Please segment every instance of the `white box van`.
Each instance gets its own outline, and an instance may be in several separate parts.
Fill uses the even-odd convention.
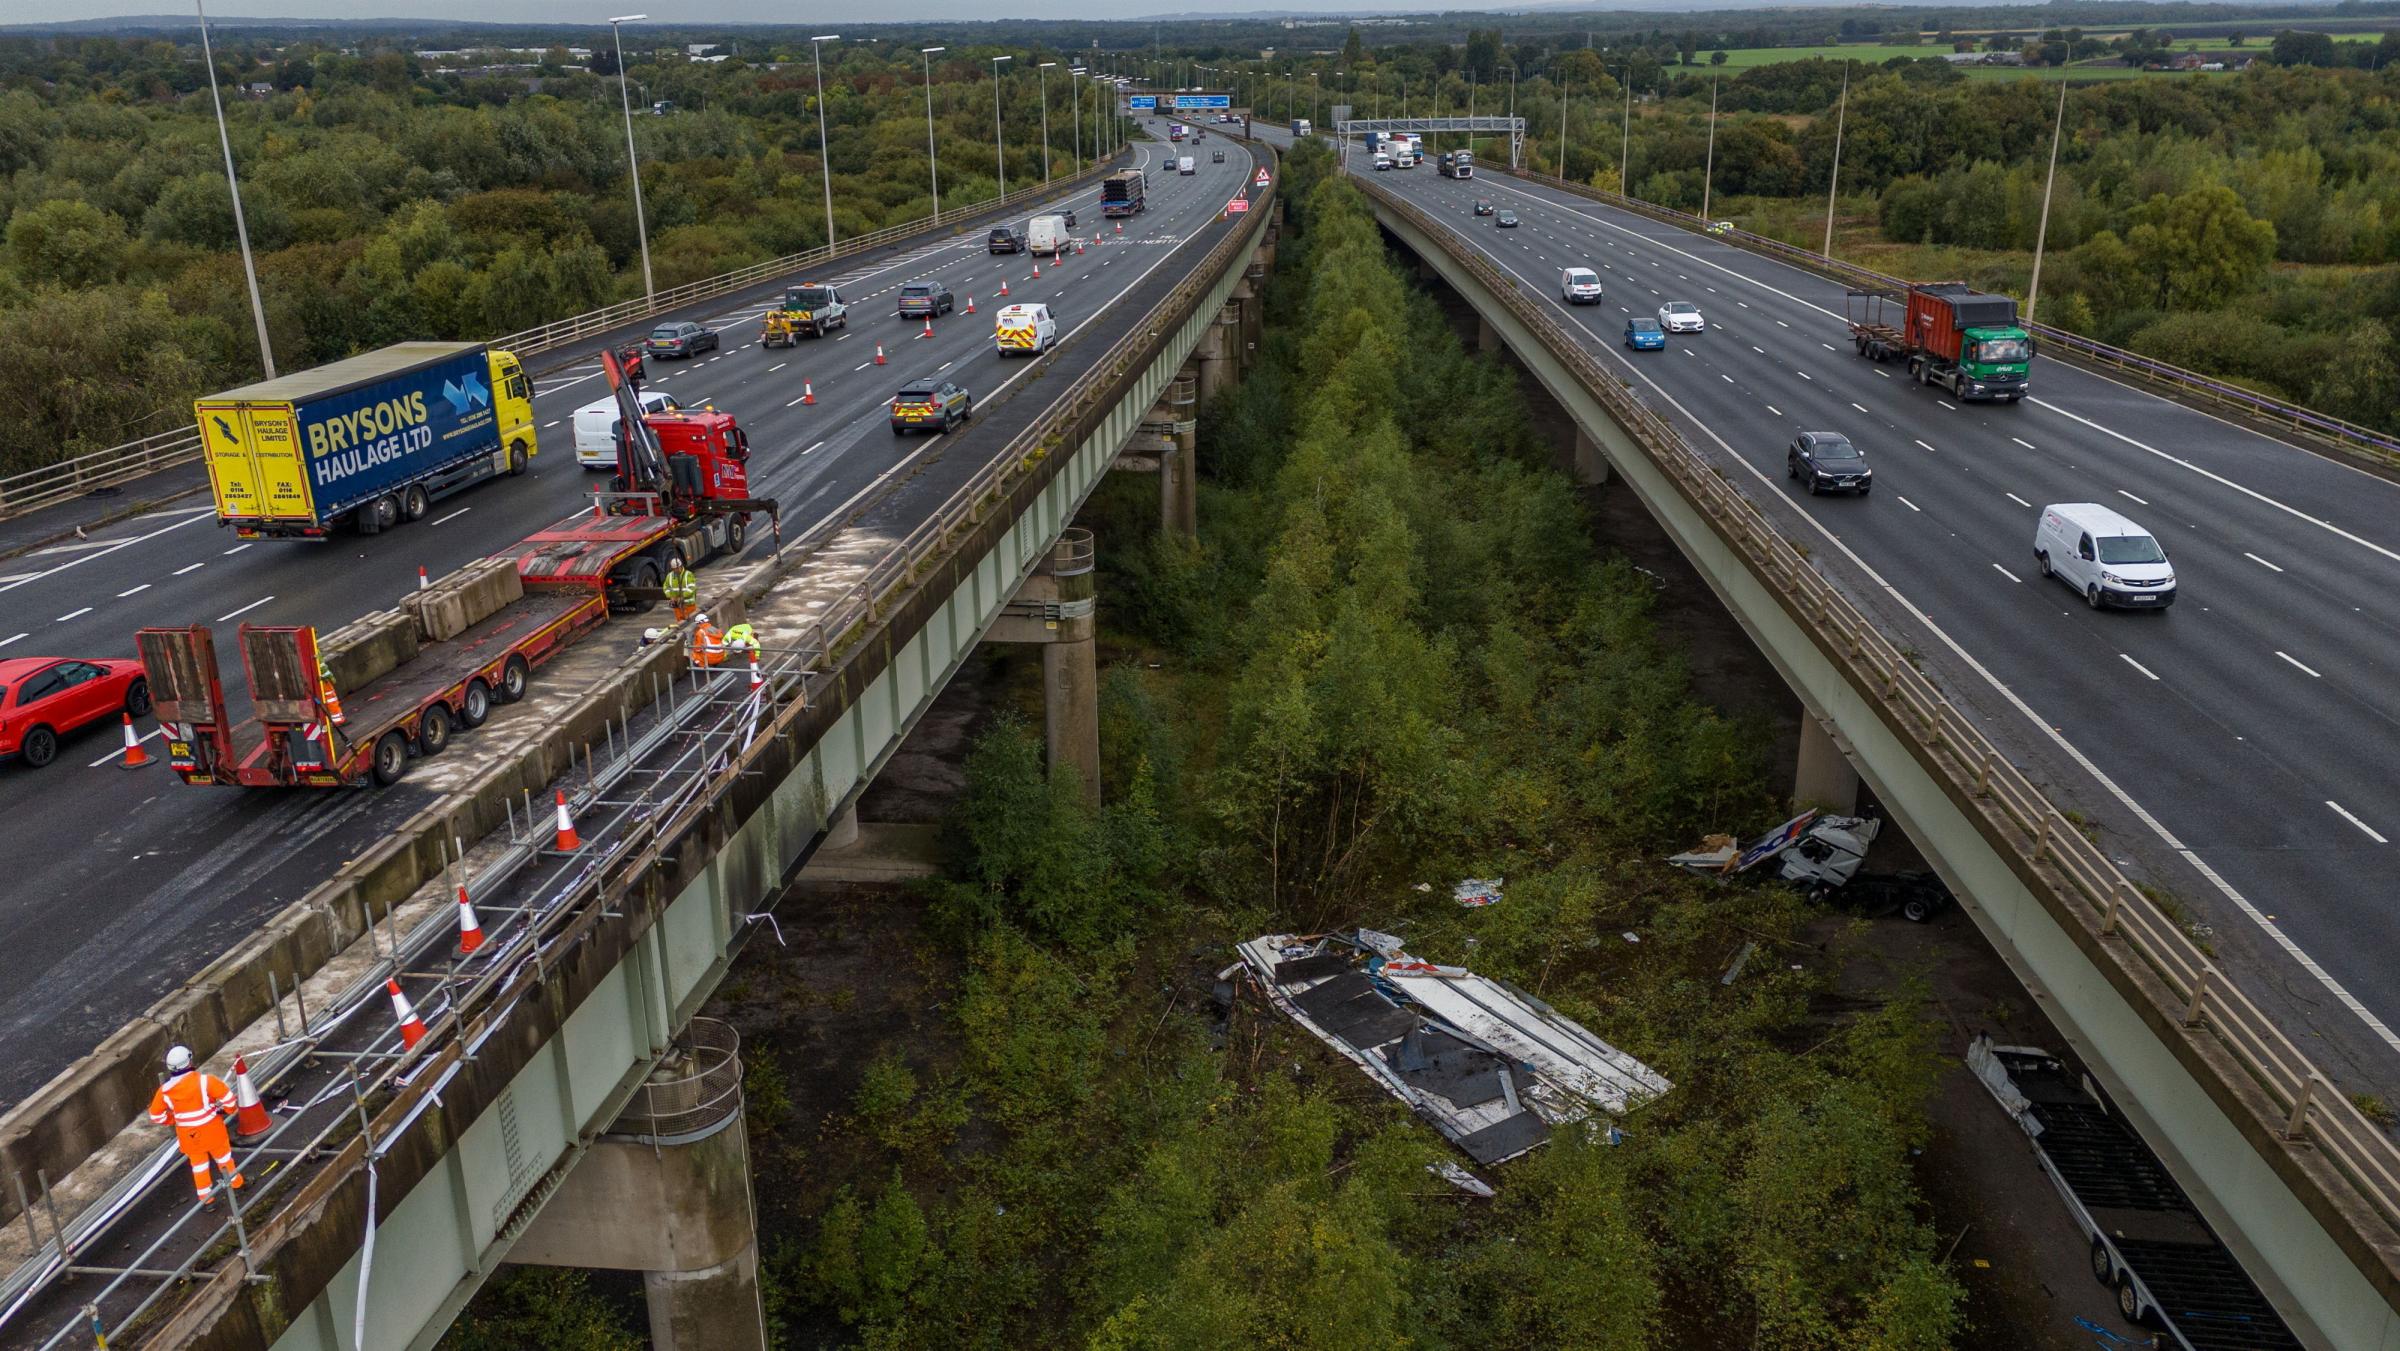
[[[2040,511],[2034,545],[2041,573],[2061,579],[2096,609],[2109,606],[2162,609],[2174,604],[2177,588],[2174,572],[2162,546],[2150,532],[2107,506],[2089,502],[2045,505]]]
[[[1057,340],[1057,324],[1047,306],[1040,303],[1020,303],[1003,307],[995,316],[995,349],[1003,357],[1014,355],[1037,356],[1049,350]]]
[[[1570,304],[1583,304],[1600,303],[1605,298],[1602,283],[1596,272],[1587,267],[1566,267],[1560,271],[1561,299]]]
[[[1034,216],[1028,223],[1029,250],[1036,255],[1058,256],[1070,245],[1072,239],[1066,217],[1061,213]]]
[[[1194,156],[1181,156],[1178,162],[1178,171],[1180,175],[1189,176],[1196,173],[1196,160]]]
[[[588,469],[614,469],[618,459],[618,404],[613,396],[579,408],[573,415],[574,439],[578,464]],[[644,414],[674,411],[682,406],[674,397],[663,392],[643,392],[640,397]]]

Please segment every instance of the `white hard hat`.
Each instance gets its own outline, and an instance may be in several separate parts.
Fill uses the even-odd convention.
[[[670,555],[670,566],[674,569],[679,569],[683,567],[684,559],[678,554]]]
[[[174,1045],[166,1053],[166,1065],[169,1070],[181,1072],[190,1068],[192,1061],[192,1054],[188,1047],[181,1045]]]
[[[704,612],[695,614],[695,622],[703,624],[710,622],[710,617]]]
[[[656,642],[663,636],[663,631],[656,627],[651,627],[644,630],[643,639],[644,644]]]

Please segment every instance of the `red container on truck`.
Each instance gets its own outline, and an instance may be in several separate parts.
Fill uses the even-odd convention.
[[[2018,324],[2016,303],[2012,297],[1978,292],[1961,282],[1912,286],[1903,297],[1856,290],[1848,292],[1848,315],[1854,344],[1861,355],[1880,362],[1903,360],[1918,383],[1944,387],[1959,399],[2017,401],[2029,391],[2029,364],[2036,350],[2033,338]]]
[[[731,415],[709,409],[641,416],[636,385],[613,352],[601,358],[620,404],[622,436],[615,490],[595,493],[592,514],[542,532],[403,601],[402,611],[368,617],[321,645],[314,627],[242,625],[237,643],[251,698],[252,717],[237,725],[229,710],[209,627],[144,628],[135,635],[157,716],[167,731],[169,766],[189,784],[334,787],[398,781],[414,757],[439,754],[457,729],[479,727],[493,707],[522,697],[532,671],[605,622],[611,612],[632,612],[654,603],[671,555],[694,565],[744,546],[751,514],[778,515],[775,501],[747,496],[747,439]]]

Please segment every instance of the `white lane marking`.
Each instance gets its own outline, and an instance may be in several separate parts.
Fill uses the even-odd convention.
[[[1855,409],[1863,414],[1869,413],[1869,410],[1865,406],[1852,400],[1851,406]]]
[[[222,551],[222,555],[231,555],[243,551],[252,547],[254,542],[247,542]]]
[[[122,761],[124,752],[121,744],[117,749],[89,763],[87,767],[96,768]],[[137,743],[147,741],[164,733],[166,729],[162,726],[153,728],[150,732],[137,736]]]
[[[1898,500],[1910,510],[1920,512],[1923,510],[1903,495],[1896,495]]]
[[[85,606],[58,617],[52,622],[65,622],[91,612],[94,607]]]
[[[1916,439],[1913,443],[1930,452],[1938,453],[1935,448],[1921,439]]]
[[[1833,351],[1839,350],[1829,343],[1821,343],[1820,345],[1826,350]]]
[[[785,405],[787,408],[799,405],[808,395],[805,391],[803,395],[790,401]]]
[[[1879,368],[1874,370],[1874,374],[1882,378],[1892,378],[1889,372],[1882,370]]]
[[[2011,500],[2024,507],[2031,508],[2033,504],[2011,492],[2004,494]]]
[[[222,623],[255,609],[275,599],[274,595],[269,595],[226,614],[219,616],[214,622]]]
[[[2245,551],[2244,556],[2277,573],[2284,573],[2285,569],[2253,553]]]
[[[853,368],[854,372],[866,370],[873,365],[872,360],[859,365]]]
[[[2165,461],[2179,466],[2346,540],[2395,561],[2400,561],[2400,553],[2345,530],[2190,461],[2160,450],[2045,400],[2033,399],[2036,405],[2065,416]]]
[[[0,585],[1,593],[66,570],[205,519],[214,519],[213,507],[207,514],[189,514],[183,519],[144,534],[110,542],[104,546],[81,554],[46,570],[30,574]]]
[[[1753,353],[1764,355],[1764,348],[1752,344]]]
[[[176,576],[181,576],[205,566],[205,561],[190,564],[174,571],[171,575]]]
[[[1813,382],[1813,377],[1810,377],[1806,372],[1802,371],[1803,372],[1794,372],[1797,374],[1804,380],[1809,380]]]
[[[1945,410],[1951,411],[1955,411],[1955,407],[1947,402],[1942,400],[1937,399],[1937,405]]]
[[[549,430],[560,426],[563,420],[554,420],[543,425],[543,430]]]
[[[1772,405],[1766,405],[1768,411],[1772,414],[1779,417],[1783,416],[1780,410]]]
[[[2010,439],[2017,444],[2029,450],[2038,449],[2033,444],[2018,437],[2012,436]]]
[[[824,440],[820,440],[800,452],[800,456],[804,457],[823,447],[827,442]]]
[[[474,508],[470,506],[461,508],[434,520],[429,524],[438,526],[470,512]]]
[[[2150,505],[2145,499],[2124,490],[2116,490],[2120,496],[2122,496],[2141,505]]]
[[[2160,680],[2158,676],[2128,654],[2120,653],[2121,659],[2145,676],[2155,681]]]
[[[2387,838],[2369,826],[2337,802],[2327,799],[2325,804],[2379,844],[2389,843]]]
[[[0,648],[4,648],[29,636],[27,632],[19,632],[4,640],[0,640]]]
[[[117,593],[117,598],[126,598],[148,589],[154,584],[144,583],[124,591]]]
[[[1729,375],[1721,374],[1720,378],[1729,383],[1734,383],[1733,378]]]
[[[2276,650],[2275,655],[2297,669],[2314,678],[2322,678],[2321,673],[2294,658],[2284,651]]]
[[[1999,563],[1992,563],[1993,569],[2013,582],[2021,584],[2022,579]]]
[[[789,363],[787,362],[780,362],[769,368],[768,373],[773,373],[782,369]]]

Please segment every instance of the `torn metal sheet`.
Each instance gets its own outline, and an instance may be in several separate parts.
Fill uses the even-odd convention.
[[[1476,908],[1497,904],[1501,899],[1504,879],[1495,878],[1491,879],[1469,879],[1458,882],[1454,887],[1454,899],[1461,907]]]
[[[1363,931],[1310,938],[1270,934],[1239,945],[1238,950],[1278,1008],[1375,1079],[1479,1163],[1497,1165],[1545,1142],[1554,1124],[1585,1120],[1595,1108],[1619,1114],[1667,1092],[1670,1081],[1539,1001],[1463,967],[1424,962],[1407,954],[1390,934]]]

